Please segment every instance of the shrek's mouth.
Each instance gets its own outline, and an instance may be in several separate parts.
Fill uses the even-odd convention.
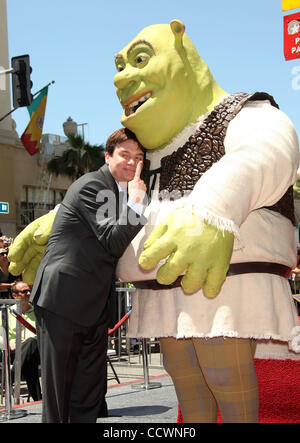
[[[146,92],[148,93],[144,93],[144,94],[129,100],[123,103],[124,108],[126,117],[133,115],[137,110],[138,109],[150,98],[152,94],[151,92]]]

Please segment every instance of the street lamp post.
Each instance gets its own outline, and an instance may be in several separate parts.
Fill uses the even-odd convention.
[[[77,126],[81,126],[82,128],[82,133],[83,143],[84,141],[84,126],[88,124],[89,123],[83,123],[81,124],[77,124]]]
[[[73,121],[71,117],[68,117],[67,121],[63,123],[63,128],[64,132],[67,137],[76,135],[78,127],[79,126],[83,127],[82,128],[82,135],[83,145],[84,143],[84,126],[88,124],[88,123],[77,124],[77,123]],[[78,166],[80,166],[80,162],[82,155],[82,149],[79,150]]]

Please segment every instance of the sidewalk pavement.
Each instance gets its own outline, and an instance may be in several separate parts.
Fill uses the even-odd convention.
[[[115,370],[119,378],[120,384],[118,384],[109,365],[108,366],[108,388],[106,398],[109,416],[106,418],[99,418],[97,423],[101,423],[105,426],[111,423],[171,423],[175,424],[177,419],[178,405],[174,387],[171,379],[160,364],[162,356],[159,353],[150,355],[151,363],[149,360],[148,375],[144,380],[144,370],[141,355],[130,356],[130,364],[128,364],[128,358],[124,357],[119,360],[112,358],[112,362]],[[35,402],[33,403],[25,403],[12,410],[24,410],[28,414],[22,417],[14,418],[4,421],[4,423],[41,423],[42,402]]]

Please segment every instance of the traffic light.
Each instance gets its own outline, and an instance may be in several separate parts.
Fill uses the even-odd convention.
[[[33,97],[31,93],[32,83],[30,77],[32,70],[30,64],[30,60],[29,55],[22,55],[11,58],[11,65],[13,69],[12,80],[13,104],[14,108],[29,106],[32,102]]]

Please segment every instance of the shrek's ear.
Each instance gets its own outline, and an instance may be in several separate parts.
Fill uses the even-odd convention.
[[[183,48],[183,42],[182,42],[184,31],[185,33],[185,27],[184,23],[179,20],[175,19],[170,22],[170,26],[174,35],[175,39],[175,45],[180,48]]]

